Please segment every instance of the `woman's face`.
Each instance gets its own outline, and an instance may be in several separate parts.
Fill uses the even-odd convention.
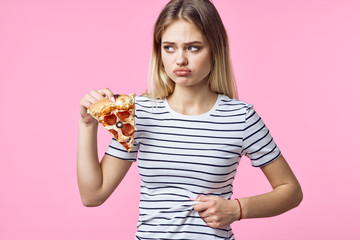
[[[201,86],[206,84],[212,67],[212,60],[210,47],[205,36],[202,33],[195,25],[183,20],[178,20],[168,26],[163,33],[162,37],[161,52],[162,60],[166,74],[178,85],[185,87],[196,86]]]

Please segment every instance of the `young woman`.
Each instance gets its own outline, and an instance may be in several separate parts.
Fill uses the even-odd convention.
[[[301,187],[263,122],[251,105],[237,99],[237,92],[231,68],[227,36],[221,20],[214,6],[207,0],[173,0],[168,3],[160,14],[155,25],[152,58],[150,72],[148,94],[136,97],[136,128],[134,148],[129,154],[114,138],[100,163],[97,157],[97,121],[87,114],[87,107],[104,97],[113,98],[113,93],[108,89],[92,91],[80,101],[80,113],[78,156],[78,181],[81,197],[85,206],[98,206],[108,198],[125,176],[133,162],[137,161],[141,180],[141,190],[140,211],[136,239],[236,239],[229,224],[241,219],[267,217],[283,213],[297,206],[302,200]],[[261,169],[273,187],[271,192],[249,197],[232,199],[232,184],[240,158],[245,155],[252,160],[252,165]]]

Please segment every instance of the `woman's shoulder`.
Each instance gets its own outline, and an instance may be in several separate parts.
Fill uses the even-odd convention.
[[[242,100],[238,99],[231,98],[225,95],[220,95],[220,99],[219,106],[221,106],[225,108],[231,108],[235,107],[238,109],[248,109],[253,107],[253,105],[249,103]]]
[[[138,102],[147,102],[151,100],[147,95],[138,95],[136,96],[135,97],[135,101]]]
[[[158,107],[163,108],[164,106],[165,100],[163,99],[153,99],[146,95],[139,95],[135,97],[135,104],[137,108],[154,108]]]

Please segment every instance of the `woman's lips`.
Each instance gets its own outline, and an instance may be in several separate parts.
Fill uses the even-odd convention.
[[[191,71],[189,69],[185,68],[178,68],[174,70],[174,73],[178,76],[185,76],[191,73]]]

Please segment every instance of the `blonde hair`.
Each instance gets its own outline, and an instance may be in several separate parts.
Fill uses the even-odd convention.
[[[171,0],[164,8],[158,17],[154,27],[153,38],[153,43],[152,54],[150,62],[148,88],[147,95],[154,99],[162,99],[167,97],[173,93],[175,85],[173,81],[168,77],[163,67],[161,56],[161,43],[164,30],[172,23],[177,20],[185,20],[195,25],[204,35],[207,39],[210,46],[213,59],[213,68],[210,74],[208,83],[212,91],[226,95],[231,98],[238,98],[237,89],[232,69],[229,53],[229,47],[227,34],[221,19],[214,5],[208,0]]]

